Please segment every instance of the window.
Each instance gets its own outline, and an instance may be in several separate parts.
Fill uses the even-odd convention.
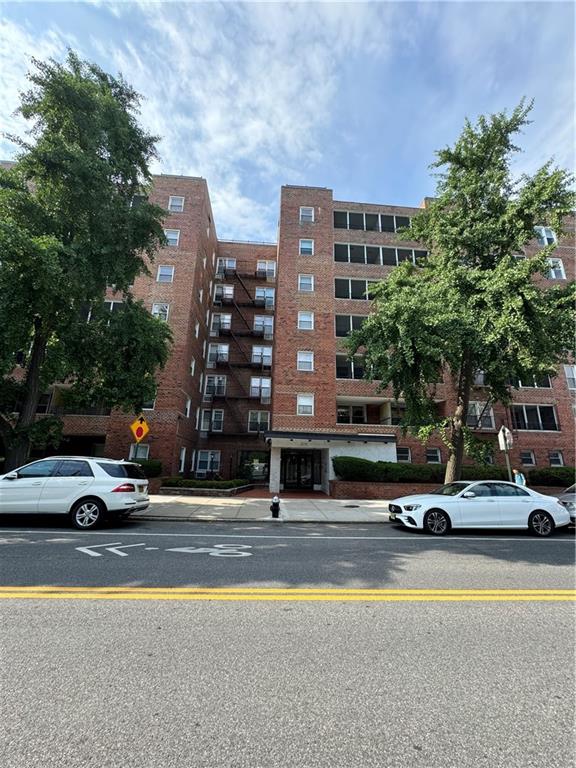
[[[486,380],[486,376],[484,372],[480,370],[475,372],[473,382],[473,386],[480,387],[487,386]]]
[[[18,477],[26,478],[43,477],[51,476],[58,463],[58,460],[47,460],[35,462],[23,468],[18,470]]]
[[[307,311],[298,312],[298,329],[303,330],[314,330],[314,313]]]
[[[94,476],[91,468],[88,462],[80,460],[65,460],[60,462],[56,471],[53,476],[56,477],[92,477]]]
[[[534,453],[532,450],[527,450],[523,451],[520,451],[520,461],[523,466],[535,466],[536,463]]]
[[[261,316],[255,315],[253,329],[255,333],[263,333],[265,338],[272,338],[273,332],[273,318],[265,316]]]
[[[314,353],[311,351],[297,351],[297,370],[306,371],[313,371],[314,367]]]
[[[178,247],[179,244],[180,230],[174,229],[164,229],[164,234],[166,238],[168,246],[173,247]]]
[[[567,278],[566,277],[564,269],[562,260],[558,258],[548,258],[547,262],[550,268],[547,273],[546,277],[549,279],[559,279],[563,280]]]
[[[155,406],[155,397],[154,399],[150,400],[144,402],[142,406],[142,410],[154,410]]]
[[[310,416],[314,414],[314,394],[297,394],[297,415],[310,415]]]
[[[526,377],[526,380],[518,380],[512,383],[517,388],[544,388],[548,389],[552,387],[550,378],[546,373],[537,378],[536,376],[532,377]]]
[[[397,461],[399,463],[411,463],[411,449],[407,447],[402,447],[398,446],[396,447]]]
[[[214,293],[214,303],[221,303],[223,302],[230,303],[234,300],[234,285],[216,285]]]
[[[184,208],[184,197],[180,196],[170,196],[169,201],[168,210],[173,213],[178,213],[183,212]]]
[[[216,275],[218,276],[222,276],[226,274],[234,274],[236,270],[237,263],[235,258],[218,258],[217,262]]]
[[[314,207],[300,207],[299,212],[299,219],[300,223],[314,223]]]
[[[466,422],[467,426],[474,428],[489,429],[494,429],[494,420],[492,407],[482,402],[469,402],[467,418]]]
[[[206,375],[205,395],[212,395],[223,396],[226,392],[226,376],[216,375]]]
[[[217,344],[211,343],[208,347],[208,362],[211,363],[223,362],[227,362],[229,358],[229,344]]]
[[[221,409],[204,409],[202,412],[202,416],[200,430],[204,432],[222,432],[223,430],[224,411]]]
[[[513,427],[518,430],[558,431],[558,426],[554,407],[550,405],[513,405],[511,408]]]
[[[351,359],[345,354],[336,354],[336,379],[362,379],[364,375],[364,366],[363,357],[357,356]]]
[[[122,301],[104,301],[104,311],[109,311],[113,313],[119,312],[121,310],[123,303]]]
[[[130,448],[129,457],[131,459],[148,459],[149,455],[149,445],[140,443],[141,444],[131,444]]]
[[[261,365],[265,367],[271,367],[272,363],[272,347],[268,346],[253,346],[252,351],[251,362],[256,365]]]
[[[346,278],[335,278],[335,297],[339,298],[363,300],[368,300],[372,297],[370,291],[372,286],[379,281],[369,280],[361,280]]]
[[[187,396],[185,404],[185,410],[184,410],[186,418],[190,418],[191,408],[191,398]]]
[[[564,466],[564,462],[563,455],[562,451],[559,450],[549,451],[549,460],[550,466]]]
[[[534,228],[538,244],[542,247],[555,244],[557,241],[557,237],[554,231],[550,228],[542,226],[538,226]]]
[[[198,476],[207,476],[205,475],[219,472],[220,466],[220,451],[199,450],[197,455],[196,474]]]
[[[439,448],[426,448],[426,463],[441,463],[441,453]]]
[[[185,470],[186,456],[186,447],[182,447],[180,450],[179,459],[179,468],[178,470],[179,474],[183,474]]]
[[[564,365],[564,370],[566,378],[567,384],[569,390],[576,390],[576,365]]]
[[[231,322],[232,318],[231,314],[214,314],[212,318],[210,330],[210,334],[214,336],[218,336],[222,332],[229,331],[231,328]]]
[[[190,368],[190,375],[193,377],[195,373],[195,364],[196,362],[194,358],[191,359]]]
[[[199,390],[201,393],[203,389],[203,385],[204,375],[201,371],[199,381]]]
[[[255,294],[255,305],[260,306],[265,306],[266,308],[270,308],[274,307],[275,295],[275,289],[267,287],[256,287]]]
[[[271,395],[271,379],[264,377],[251,377],[250,384],[250,395],[252,398],[256,398],[260,397],[261,401],[269,400]]]
[[[204,291],[203,288],[201,288],[198,293],[198,300],[201,305],[203,301],[203,295]]]
[[[195,325],[195,337],[198,338],[199,338],[199,332],[200,326],[199,322],[196,322]]]
[[[335,333],[336,337],[345,337],[352,331],[359,330],[362,326],[363,322],[367,318],[364,316],[336,315],[335,318]]]
[[[157,318],[164,321],[168,321],[169,311],[169,303],[154,303],[152,306],[152,315]]]
[[[410,226],[410,218],[405,216],[397,216],[390,214],[367,213],[342,211],[334,211],[334,228],[341,229],[351,229],[371,231],[394,232],[401,228]]]
[[[263,260],[257,262],[256,275],[258,277],[270,278],[274,278],[276,274],[276,262],[274,261]]]
[[[197,431],[199,427],[200,413],[200,407],[197,407],[196,409],[195,424],[195,428]]]
[[[352,424],[366,424],[366,410],[364,405],[355,406],[353,405],[337,405],[337,423]]]
[[[314,291],[314,276],[310,275],[298,274],[298,290],[304,292],[310,292]]]
[[[172,283],[174,275],[174,266],[159,265],[157,272],[157,282],[168,283]]]
[[[248,432],[256,432],[267,431],[269,428],[270,415],[268,411],[249,411],[248,422]]]
[[[406,414],[406,408],[405,403],[401,403],[397,401],[390,403],[390,425],[400,425],[404,422]]]
[[[300,239],[299,244],[299,255],[310,256],[314,255],[314,239]]]

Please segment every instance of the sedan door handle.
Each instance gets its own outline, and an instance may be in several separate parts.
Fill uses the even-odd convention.
[[[42,483],[42,481],[36,481],[31,484],[33,485],[41,485]]]
[[[87,485],[88,483],[88,481],[83,481],[79,482],[79,485]]]

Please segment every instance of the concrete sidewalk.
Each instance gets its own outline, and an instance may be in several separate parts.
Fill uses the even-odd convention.
[[[246,497],[209,497],[150,495],[150,508],[143,512],[134,513],[130,518],[135,520],[196,521],[243,521],[278,522],[271,517],[270,509],[270,499],[261,499]],[[291,522],[354,523],[377,523],[388,522],[388,502],[384,500],[338,500],[327,498],[281,500],[280,511],[280,520]]]

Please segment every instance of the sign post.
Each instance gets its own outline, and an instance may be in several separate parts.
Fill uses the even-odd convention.
[[[509,479],[510,482],[513,482],[512,472],[510,462],[509,451],[513,444],[513,436],[510,430],[506,427],[503,424],[498,434],[498,439],[500,450],[504,451]]]

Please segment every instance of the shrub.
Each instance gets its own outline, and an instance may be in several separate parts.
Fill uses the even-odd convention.
[[[443,483],[446,469],[445,465],[439,464],[408,464],[392,462],[376,462],[354,457],[341,456],[332,458],[335,474],[342,480],[365,482],[386,482],[391,483],[398,482]],[[483,466],[464,466],[462,472],[462,479],[471,481],[489,479],[497,480],[501,479],[508,480],[507,471],[505,467],[481,465]]]
[[[162,461],[155,459],[135,459],[133,463],[139,464],[142,468],[144,473],[147,478],[153,478],[161,476],[162,472]]]
[[[240,479],[229,480],[225,481],[221,480],[203,480],[187,479],[180,477],[165,477],[162,481],[162,487],[193,488],[201,488],[218,490],[221,489],[230,489],[246,485],[246,480]]]
[[[529,470],[527,481],[529,485],[567,487],[575,483],[575,467],[549,467],[547,468],[535,469]]]

